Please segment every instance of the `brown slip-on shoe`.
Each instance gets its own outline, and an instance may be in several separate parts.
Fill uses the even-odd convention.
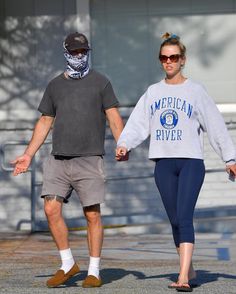
[[[70,271],[65,274],[63,270],[58,270],[53,277],[48,280],[47,279],[46,285],[51,288],[54,287],[56,287],[64,283],[70,278],[76,274],[79,273],[80,270],[78,265],[75,263],[71,269],[70,270]]]
[[[102,281],[100,277],[99,279],[92,275],[88,275],[84,281],[83,280],[82,287],[85,288],[90,288],[97,287],[101,287],[102,283]]]

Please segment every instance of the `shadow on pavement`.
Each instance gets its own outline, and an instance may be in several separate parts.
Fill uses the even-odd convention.
[[[232,275],[223,273],[218,273],[220,272],[215,273],[210,271],[202,270],[198,270],[196,272],[197,274],[197,278],[191,281],[190,283],[195,285],[195,287],[200,287],[201,285],[217,281],[221,278],[226,279],[236,279],[236,275]],[[173,282],[177,281],[178,277],[178,273],[169,273],[167,274],[151,276],[145,276],[144,280],[145,279],[155,279],[166,278]]]
[[[103,282],[103,285],[111,283],[115,281],[123,279],[125,276],[132,275],[134,276],[138,279],[144,279],[146,278],[145,274],[139,271],[127,270],[119,268],[115,269],[114,268],[110,269],[102,269],[100,272],[101,277]],[[81,287],[77,284],[77,282],[82,281],[86,278],[87,272],[88,271],[81,271],[80,273],[73,277],[68,280],[65,284],[58,287],[55,288],[77,287]],[[45,277],[45,281],[50,278],[53,274],[51,275],[38,275],[34,277],[39,278]]]
[[[113,268],[111,269],[105,269],[101,270],[101,275],[103,282],[103,284],[108,284],[113,282],[114,281],[122,279],[126,276],[128,275],[132,275],[136,277],[138,279],[145,279],[146,277],[146,276],[143,272],[130,270],[127,270],[119,268],[115,269]]]

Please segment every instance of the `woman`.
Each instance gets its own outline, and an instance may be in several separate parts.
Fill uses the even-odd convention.
[[[193,214],[197,199],[204,179],[205,171],[203,159],[203,131],[207,132],[210,142],[214,149],[226,164],[226,171],[235,178],[236,172],[236,151],[228,132],[223,119],[212,99],[201,85],[185,77],[181,71],[186,61],[186,49],[178,36],[167,33],[162,37],[166,38],[160,46],[159,57],[166,77],[158,83],[151,85],[137,103],[117,143],[116,156],[118,161],[127,155],[128,151],[137,146],[150,135],[149,158],[156,161],[154,174],[156,183],[172,227],[173,236],[180,262],[180,270],[177,282],[167,287],[190,293],[192,290],[189,281],[197,276],[192,265],[192,256],[194,248],[194,241]]]

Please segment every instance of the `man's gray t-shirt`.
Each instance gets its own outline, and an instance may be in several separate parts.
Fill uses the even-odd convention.
[[[104,146],[106,119],[105,110],[114,107],[118,107],[118,101],[115,95],[111,84],[107,78],[91,69],[87,76],[81,79],[68,79],[62,74],[53,79],[48,85],[46,89],[38,109],[44,115],[55,117],[52,138],[52,154],[66,156],[83,156],[104,155]]]

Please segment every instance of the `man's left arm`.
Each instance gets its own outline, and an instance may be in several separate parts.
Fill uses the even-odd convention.
[[[123,121],[120,115],[119,110],[115,107],[114,107],[106,110],[105,111],[107,119],[108,120],[111,131],[116,142],[117,142],[122,131],[124,127]]]

